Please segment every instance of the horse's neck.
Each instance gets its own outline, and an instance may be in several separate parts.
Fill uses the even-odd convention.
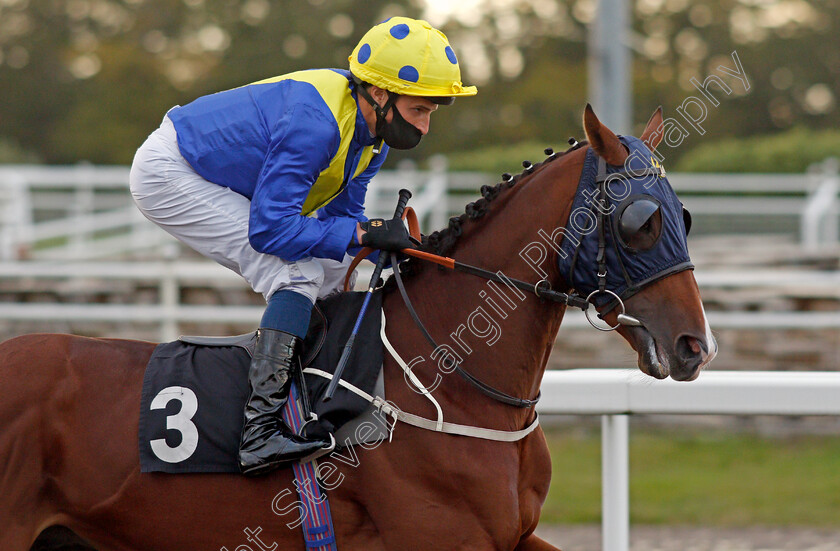
[[[560,305],[540,300],[533,294],[467,274],[442,271],[426,266],[422,274],[408,282],[409,295],[415,298],[418,313],[441,348],[446,347],[460,357],[464,368],[487,384],[518,398],[535,398],[564,310]],[[507,277],[535,283],[543,278],[519,254],[540,239],[538,229],[550,236],[558,224],[565,224],[577,181],[576,177],[563,188],[553,189],[546,185],[522,184],[523,188],[503,191],[511,195],[500,199],[483,218],[467,224],[452,256],[459,261],[502,273]],[[442,395],[449,393],[453,402],[464,404],[463,389],[463,384],[450,383],[448,378],[441,386]],[[559,276],[552,247],[543,242],[551,260],[542,264],[550,282],[558,282]],[[476,402],[486,406],[486,398]]]

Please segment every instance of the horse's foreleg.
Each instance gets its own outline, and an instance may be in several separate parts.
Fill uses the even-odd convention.
[[[528,536],[520,541],[518,545],[516,546],[515,551],[561,551],[559,548],[552,545],[538,537],[532,533]]]
[[[30,549],[30,546],[34,539],[32,535],[32,529],[28,527],[20,528],[14,528],[10,530],[4,527],[4,533],[0,535],[0,547],[5,550],[14,551],[26,551]]]
[[[43,447],[42,418],[39,413],[35,392],[30,392],[27,404],[26,394],[12,384],[11,371],[18,366],[7,361],[0,350],[0,388],[5,389],[0,399],[0,548],[4,551],[27,551],[40,530],[43,515],[41,499],[45,492],[45,485]]]
[[[39,495],[43,493],[41,465],[38,445],[24,437],[18,437],[15,433],[17,423],[9,423],[4,429],[4,433],[0,435],[0,548],[4,551],[28,551],[40,530],[42,521],[39,514]]]

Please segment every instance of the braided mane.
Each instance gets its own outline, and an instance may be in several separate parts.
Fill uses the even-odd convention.
[[[554,152],[551,148],[547,148],[543,151],[548,157],[535,166],[529,161],[523,161],[524,170],[515,176],[505,172],[502,176],[503,181],[493,186],[487,185],[481,186],[480,191],[482,198],[466,205],[464,213],[459,216],[450,218],[448,227],[423,237],[421,250],[442,256],[446,256],[454,247],[458,239],[463,233],[463,225],[469,221],[479,219],[487,213],[490,202],[497,198],[503,190],[514,187],[519,181],[533,173],[538,168],[588,144],[588,141],[578,142],[573,138],[569,138],[571,147],[563,152]],[[400,275],[405,279],[416,275],[426,263],[415,258],[411,258],[399,264]],[[395,279],[392,274],[385,282],[383,291],[392,292],[396,287]]]
[[[544,152],[548,157],[543,161],[534,165],[529,161],[523,161],[524,171],[514,176],[508,173],[502,175],[502,181],[494,186],[486,185],[481,186],[480,191],[482,198],[466,205],[465,212],[459,216],[450,218],[447,228],[435,232],[423,238],[423,250],[445,256],[450,252],[463,232],[462,226],[469,220],[475,220],[485,215],[488,209],[489,203],[498,197],[503,190],[514,187],[520,180],[534,172],[538,168],[584,146],[587,142],[577,142],[574,138],[570,138],[569,142],[573,146],[561,153],[556,153],[550,148],[546,148]]]

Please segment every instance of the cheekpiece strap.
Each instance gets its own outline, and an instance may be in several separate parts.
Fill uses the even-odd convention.
[[[598,264],[598,290],[602,293],[606,290],[607,278],[606,256],[605,252],[606,248],[606,234],[604,217],[607,210],[606,181],[606,160],[602,157],[598,157],[598,174],[596,179],[599,189],[597,213],[598,235],[598,251],[596,259]]]

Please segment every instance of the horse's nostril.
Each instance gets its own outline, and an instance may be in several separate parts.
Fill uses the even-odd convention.
[[[675,348],[678,355],[683,361],[690,361],[696,359],[702,359],[702,357],[708,354],[708,347],[704,340],[687,334],[678,337]]]

